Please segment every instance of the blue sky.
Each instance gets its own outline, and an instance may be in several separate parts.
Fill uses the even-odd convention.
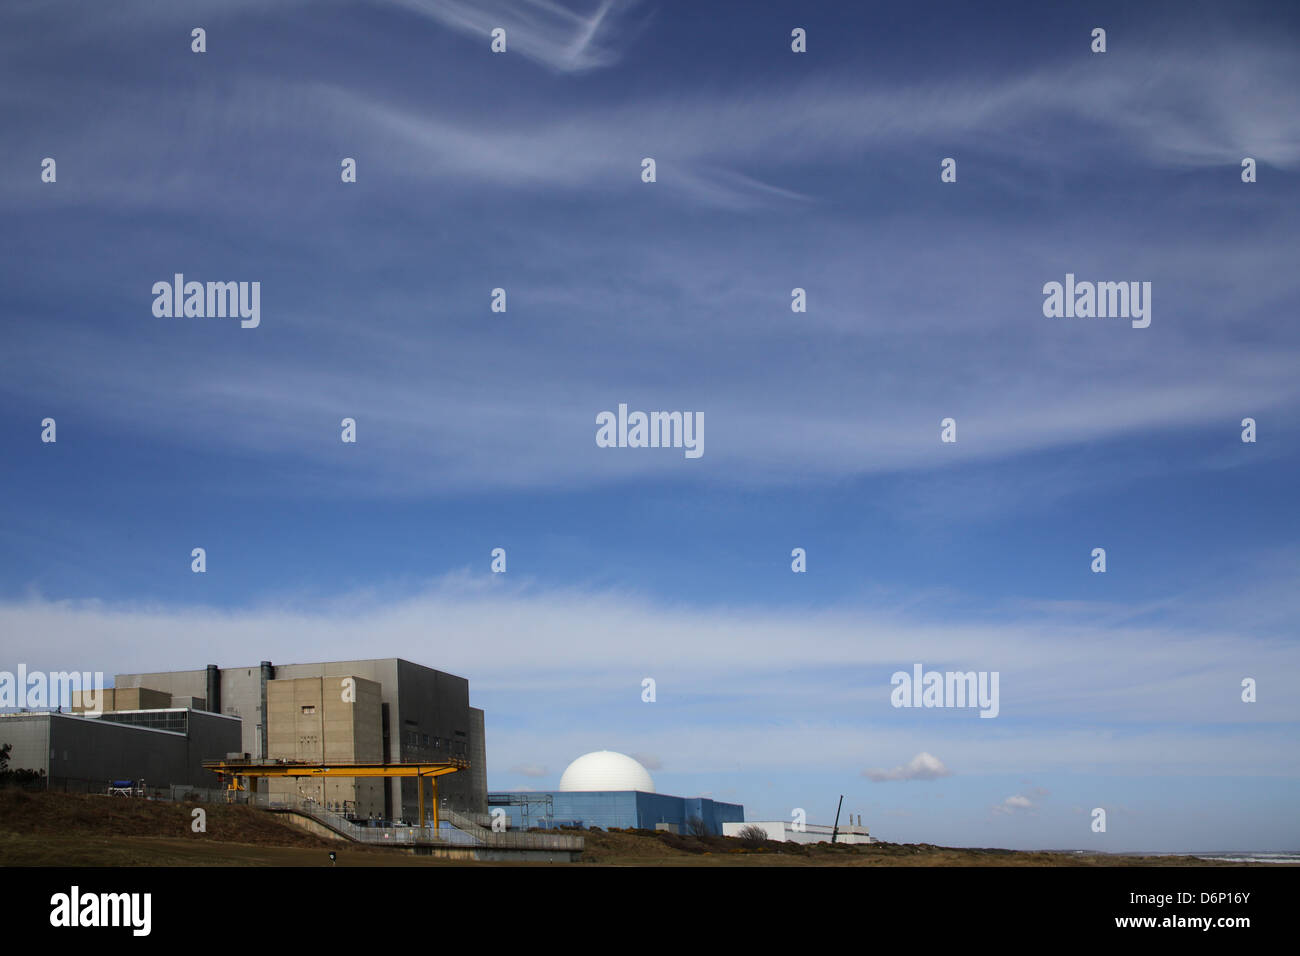
[[[549,787],[576,755],[600,747],[642,755],[663,791],[744,802],[749,818],[829,820],[838,794],[883,839],[957,844],[1159,850],[1300,848],[1296,614],[1300,333],[1294,320],[1300,159],[1300,20],[1291,4],[1007,4],[976,14],[960,3],[804,10],[800,4],[480,2],[226,3],[10,4],[0,47],[1,236],[0,668],[137,670],[396,655],[464,675],[487,718],[491,788]],[[890,707],[890,674],[914,664],[1001,673],[1001,714]],[[619,406],[704,412],[706,454],[595,446],[595,414]],[[1069,272],[1083,280],[1152,282],[1152,321],[1044,318],[1042,286]],[[151,285],[180,272],[197,281],[261,281],[261,321],[153,317]],[[873,782],[866,772],[906,766],[923,752],[943,763],[947,777]],[[1109,808],[1108,832],[1090,831],[1090,808]],[[491,27],[507,29],[507,54],[489,52]],[[790,52],[791,28],[807,29],[808,53]],[[957,158],[958,182],[939,182],[942,158]],[[208,572],[190,573],[191,548],[207,549]],[[508,572],[489,573],[492,548],[507,549]],[[1258,702],[1240,701],[1241,678],[1259,680]],[[207,29],[207,53],[190,52],[191,27]],[[940,419],[957,420],[958,442],[939,442]],[[1092,548],[1107,548],[1107,573],[1089,572]],[[340,183],[341,158],[357,159],[357,183]],[[791,548],[807,549],[808,573],[791,573]],[[340,442],[341,418],[357,419],[358,442]],[[58,443],[39,442],[44,417],[57,419]],[[1258,421],[1258,442],[1239,441],[1244,416]],[[1245,156],[1258,160],[1258,183],[1240,182]],[[792,288],[807,289],[808,312],[791,313]],[[1108,30],[1106,54],[1089,51],[1095,26]],[[657,159],[657,183],[640,182],[644,156]],[[489,311],[494,287],[507,289],[508,312]],[[57,183],[39,181],[45,156],[57,159]]]

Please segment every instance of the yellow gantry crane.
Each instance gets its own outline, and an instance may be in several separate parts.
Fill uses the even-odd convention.
[[[323,778],[328,777],[377,777],[416,778],[419,797],[420,828],[425,827],[424,779],[429,779],[432,787],[433,827],[436,834],[439,824],[437,790],[437,777],[469,769],[469,760],[462,758],[453,757],[437,762],[377,763],[320,763],[308,761],[260,761],[229,759],[203,762],[204,768],[216,773],[225,783],[228,791],[244,790],[239,778],[249,778],[249,792],[257,792],[256,781],[261,777]]]

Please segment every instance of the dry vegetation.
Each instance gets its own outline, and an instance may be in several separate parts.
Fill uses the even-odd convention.
[[[329,866],[328,851],[335,851],[341,866],[415,866],[467,864],[322,839],[292,826],[275,814],[245,807],[206,804],[207,833],[191,832],[191,812],[198,804],[158,802],[138,799],[0,789],[0,866]],[[646,866],[999,866],[1231,865],[1180,857],[1138,857],[940,847],[926,844],[810,845],[762,841],[748,848],[741,839],[646,830],[576,831],[586,842],[583,864]]]
[[[584,862],[609,865],[680,865],[907,866],[1200,866],[1237,865],[1200,860],[1191,857],[1143,856],[1012,851],[1003,849],[953,848],[924,844],[879,843],[856,845],[822,843],[806,845],[766,840],[750,849],[740,838],[682,835],[661,831],[616,829],[607,832],[581,831],[586,839]]]
[[[86,835],[174,837],[181,838],[210,836],[214,839],[237,837],[239,842],[257,845],[294,846],[327,846],[327,841],[287,825],[273,814],[242,806],[176,803],[122,797],[36,792],[9,789],[0,791],[0,833],[24,835]],[[206,810],[208,834],[196,834],[191,831],[192,811],[196,806]]]

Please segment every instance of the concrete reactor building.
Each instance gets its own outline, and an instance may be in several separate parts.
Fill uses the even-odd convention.
[[[349,763],[376,761],[391,763],[432,762],[454,757],[469,759],[469,771],[443,777],[438,788],[441,804],[451,810],[481,815],[487,812],[486,757],[483,710],[470,707],[467,679],[396,658],[279,665],[264,661],[258,667],[220,668],[212,664],[201,670],[116,675],[115,688],[150,688],[167,694],[200,697],[209,711],[242,718],[242,752],[257,760],[289,760]],[[286,778],[269,781],[269,792],[304,795],[358,818],[417,821],[419,796],[414,779],[339,778],[324,780]]]
[[[685,798],[655,792],[653,779],[644,766],[632,757],[612,751],[597,751],[580,756],[565,769],[557,791],[523,791],[490,793],[488,802],[494,814],[503,810],[511,828],[553,827],[666,829],[675,832],[689,832],[693,825],[702,826],[709,834],[722,835],[725,822],[744,822],[744,809],[742,805],[719,802],[707,797]]]

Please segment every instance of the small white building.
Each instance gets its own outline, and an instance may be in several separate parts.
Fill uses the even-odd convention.
[[[744,822],[723,822],[723,836],[736,837],[740,835],[740,830],[748,826],[756,826],[764,829],[768,834],[768,839],[780,842],[792,842],[810,844],[822,842],[830,842],[835,829],[832,825],[804,824],[797,829],[795,824],[788,821],[748,821]],[[844,824],[839,826],[835,842],[847,844],[868,844],[874,842],[869,833],[868,828],[860,825]]]

